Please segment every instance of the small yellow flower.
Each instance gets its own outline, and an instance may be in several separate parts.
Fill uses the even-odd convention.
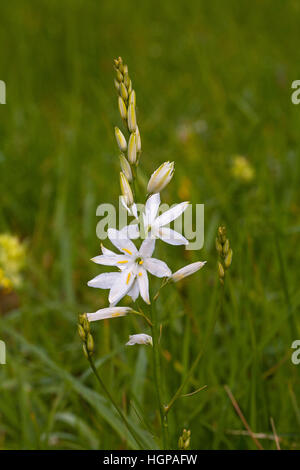
[[[252,181],[255,175],[255,171],[254,169],[247,159],[243,156],[235,156],[233,162],[231,170],[234,177],[239,180],[244,182],[248,182]]]
[[[24,266],[25,262],[25,248],[23,244],[19,241],[17,237],[7,234],[0,234],[0,288],[6,291],[10,291],[14,288],[19,287],[22,281],[22,278],[20,273]]]

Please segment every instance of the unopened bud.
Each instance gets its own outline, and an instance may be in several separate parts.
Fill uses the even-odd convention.
[[[120,164],[122,171],[126,177],[129,182],[133,181],[132,180],[132,171],[129,163],[125,156],[122,153],[119,158],[120,160]]]
[[[136,141],[137,153],[139,154],[141,151],[141,139],[139,129],[137,125],[136,130]]]
[[[131,103],[128,107],[128,127],[130,132],[135,132],[137,123],[136,120],[136,113],[135,106],[132,104]]]
[[[114,80],[114,84],[117,91],[119,92],[120,84],[115,78]]]
[[[219,261],[218,264],[218,270],[219,276],[220,278],[224,278],[225,274],[225,272],[223,266]]]
[[[136,106],[136,94],[134,90],[132,90],[129,97],[129,104],[134,104],[132,105]]]
[[[88,360],[89,356],[89,354],[85,343],[84,342],[82,346],[83,348],[83,352],[85,356]]]
[[[87,337],[87,341],[86,343],[88,352],[91,353],[95,352],[94,351],[94,341],[92,335],[89,333]]]
[[[131,188],[127,179],[123,172],[121,172],[120,175],[120,181],[121,191],[124,198],[125,202],[128,207],[131,207],[134,202],[133,195]]]
[[[83,325],[78,324],[78,333],[81,339],[84,341],[86,337],[84,329],[82,326]]]
[[[216,240],[216,248],[218,253],[221,254],[223,250],[223,248],[221,244],[218,239],[217,237]]]
[[[120,94],[124,101],[126,101],[128,97],[128,92],[123,82],[121,83],[120,84],[120,88],[119,90]]]
[[[117,69],[116,74],[118,82],[122,82],[123,78],[123,77],[122,73],[118,70]]]
[[[229,249],[228,253],[224,261],[224,264],[226,268],[229,268],[230,264],[231,266],[233,251],[232,253],[232,249]]]
[[[117,127],[115,127],[115,135],[117,143],[119,147],[122,152],[126,152],[127,148],[127,143],[125,138],[123,134],[119,128]]]
[[[120,114],[122,119],[126,121],[127,117],[127,111],[126,106],[122,97],[120,95],[118,98],[118,105]]]
[[[124,85],[126,86],[127,90],[130,84],[130,79],[128,74],[127,72],[124,76]]]
[[[223,246],[223,255],[226,256],[229,250],[229,241],[227,238]]]
[[[135,133],[131,133],[128,144],[128,159],[131,164],[135,164],[136,162],[136,135]]]

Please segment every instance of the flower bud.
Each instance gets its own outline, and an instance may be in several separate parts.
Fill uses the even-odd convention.
[[[86,343],[88,352],[92,354],[94,351],[94,341],[92,335],[89,333],[87,337],[87,341]]]
[[[135,133],[131,133],[128,144],[128,159],[131,164],[135,164],[136,162],[136,135]]]
[[[82,326],[83,325],[78,324],[78,333],[80,337],[84,342],[86,337],[84,329]]]
[[[136,113],[135,106],[132,104],[131,103],[128,107],[128,127],[130,132],[135,132],[137,123],[136,120]]]
[[[117,91],[119,92],[120,84],[115,78],[114,80],[114,84]]]
[[[126,105],[125,105],[124,101],[120,95],[118,98],[118,105],[120,114],[122,119],[125,120],[126,120],[127,116],[127,112]]]
[[[224,278],[225,274],[225,272],[223,266],[219,261],[218,264],[218,270],[219,276],[220,278]]]
[[[133,195],[131,188],[127,179],[123,172],[120,172],[120,181],[121,191],[124,198],[125,202],[128,207],[131,207],[134,202]]]
[[[126,88],[128,89],[130,84],[130,79],[128,74],[127,72],[124,76],[124,83]]]
[[[229,239],[226,239],[225,243],[224,243],[222,251],[224,256],[226,256],[229,250]]]
[[[136,94],[134,90],[132,90],[129,97],[129,104],[134,104],[132,105],[136,106]]]
[[[120,88],[119,90],[120,94],[124,101],[126,101],[128,97],[128,92],[123,82],[121,83],[120,84]]]
[[[83,343],[82,348],[83,348],[83,352],[85,356],[88,360],[89,356],[89,354],[85,343]]]
[[[118,70],[116,72],[118,82],[122,82],[123,78],[123,77],[122,73]]]
[[[137,153],[139,154],[141,151],[141,139],[139,129],[137,125],[136,130],[136,141]]]
[[[133,181],[132,180],[132,173],[130,165],[128,161],[124,155],[122,153],[119,158],[120,160],[120,164],[122,171],[126,177],[129,182]]]
[[[168,184],[172,178],[174,173],[174,162],[164,162],[151,176],[148,185],[147,189],[148,193],[157,193],[161,191]]]
[[[224,261],[224,263],[226,270],[231,265],[233,252],[232,253],[232,249],[229,249],[228,253]]]
[[[125,138],[123,134],[119,128],[117,127],[115,127],[115,134],[116,140],[120,150],[123,152],[126,152],[127,148],[127,143]]]

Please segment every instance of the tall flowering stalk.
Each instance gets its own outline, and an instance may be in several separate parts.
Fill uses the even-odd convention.
[[[83,350],[99,382],[126,426],[140,447],[142,446],[138,436],[119,407],[96,368],[93,359],[94,343],[89,324],[95,321],[133,315],[139,315],[151,331],[151,335],[144,333],[131,335],[126,345],[148,345],[152,348],[154,379],[161,425],[161,435],[164,448],[168,448],[168,413],[179,396],[186,381],[181,386],[167,406],[162,391],[162,383],[160,345],[160,321],[156,306],[156,301],[162,288],[171,282],[175,283],[199,270],[206,263],[199,261],[184,267],[173,273],[165,262],[153,256],[157,243],[163,242],[173,245],[187,245],[188,241],[184,236],[168,227],[170,223],[182,215],[189,205],[187,201],[175,205],[170,209],[158,216],[161,200],[160,194],[174,176],[174,162],[163,162],[151,175],[145,193],[145,207],[140,215],[137,210],[137,170],[140,163],[141,151],[141,137],[137,121],[136,106],[136,94],[128,73],[128,68],[120,56],[114,63],[116,73],[115,86],[118,93],[118,107],[124,126],[124,133],[115,126],[115,136],[120,153],[120,176],[121,200],[129,215],[134,218],[134,222],[120,230],[110,227],[107,236],[117,251],[112,251],[103,246],[100,253],[91,260],[97,264],[116,268],[115,272],[103,272],[87,283],[90,287],[109,290],[107,307],[92,313],[88,313],[80,316],[78,328],[83,344]],[[149,277],[155,276],[162,279],[160,289],[151,297],[149,289]],[[118,305],[126,295],[132,298],[133,307],[123,307]],[[146,305],[148,314],[136,303],[139,296]]]

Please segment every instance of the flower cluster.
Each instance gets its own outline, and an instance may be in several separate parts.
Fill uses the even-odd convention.
[[[135,184],[141,152],[141,140],[136,117],[136,95],[128,74],[128,67],[124,64],[122,58],[115,59],[116,78],[115,83],[118,94],[118,102],[120,114],[129,135],[128,141],[119,128],[115,127],[115,135],[118,146],[121,152],[120,159],[121,168],[120,181],[122,195],[121,199],[130,216],[134,217],[134,222],[120,230],[108,228],[108,238],[118,251],[112,251],[102,246],[100,255],[91,259],[95,264],[118,268],[113,272],[108,272],[100,274],[87,283],[91,287],[109,290],[108,299],[109,307],[87,314],[88,321],[92,321],[123,316],[135,311],[129,307],[116,306],[126,295],[130,296],[134,303],[140,296],[146,304],[150,304],[149,285],[149,275],[162,278],[164,283],[171,281],[176,282],[200,269],[206,262],[197,262],[189,265],[172,274],[171,270],[165,262],[153,256],[157,239],[172,245],[187,245],[188,241],[183,235],[168,227],[170,223],[182,215],[189,205],[187,201],[176,205],[159,215],[159,210],[161,202],[160,193],[172,179],[174,172],[174,162],[165,162],[151,175],[147,187],[147,198],[142,214],[138,215],[136,200]],[[152,338],[146,334],[131,335],[127,345],[140,344],[152,344]],[[139,238],[141,242],[139,247],[131,240]]]
[[[25,250],[24,245],[20,242],[18,238],[9,234],[0,234],[0,290],[8,292],[17,287],[19,287],[22,281],[22,278],[20,273],[24,265],[25,261]]]

